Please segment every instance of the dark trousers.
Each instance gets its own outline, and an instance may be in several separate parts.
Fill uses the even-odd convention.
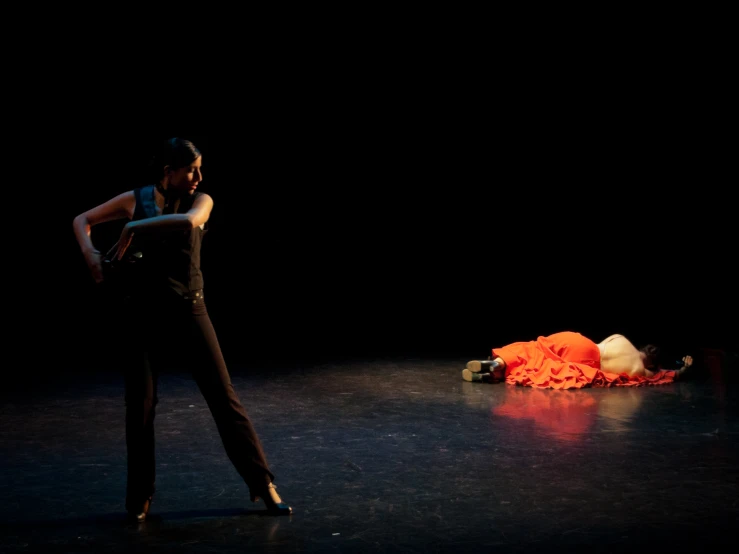
[[[155,492],[155,444],[154,421],[158,399],[157,386],[158,360],[165,360],[169,349],[177,349],[178,357],[191,363],[192,374],[213,416],[227,455],[254,495],[273,480],[260,440],[232,385],[225,361],[201,291],[195,291],[191,297],[175,297],[139,302],[131,302],[125,306],[126,317],[121,321],[127,329],[123,328],[115,339],[125,341],[132,335],[135,344],[124,361],[127,459],[127,509],[135,510]]]

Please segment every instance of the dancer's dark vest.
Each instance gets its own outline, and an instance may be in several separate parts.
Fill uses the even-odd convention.
[[[207,230],[207,224],[190,230],[168,231],[163,233],[134,235],[132,242],[123,260],[119,261],[111,272],[111,280],[116,282],[116,287],[126,296],[145,296],[160,294],[167,290],[173,291],[183,297],[191,296],[192,291],[203,289],[203,278],[200,265],[202,239]],[[158,216],[155,195],[155,185],[150,185],[134,189],[136,204],[132,221]],[[197,192],[191,195],[169,195],[166,200],[162,215],[187,212],[201,193]]]

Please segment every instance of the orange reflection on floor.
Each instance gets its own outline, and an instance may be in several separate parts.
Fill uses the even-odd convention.
[[[530,421],[540,430],[557,436],[563,440],[576,441],[592,429],[598,419],[603,419],[606,427],[609,431],[624,432],[629,430],[629,423],[633,418],[642,401],[642,395],[633,389],[612,391],[603,389],[596,394],[590,394],[582,390],[564,390],[506,387],[503,403],[491,409],[494,416]]]

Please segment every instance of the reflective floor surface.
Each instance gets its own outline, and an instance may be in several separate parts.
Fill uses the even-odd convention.
[[[659,548],[665,551],[728,549],[739,526],[739,395],[726,366],[706,378],[655,387],[555,391],[466,382],[460,376],[466,359],[400,359],[325,363],[287,368],[231,368],[233,383],[263,441],[281,495],[294,509],[293,516],[265,516],[262,503],[251,504],[247,489],[226,456],[210,414],[192,378],[176,371],[161,375],[157,421],[157,491],[148,522],[138,525],[124,521],[125,455],[122,380],[114,373],[49,379],[32,389],[5,391],[0,412],[2,553],[49,552],[275,552],[367,552],[410,553],[447,552],[631,552],[636,548]]]

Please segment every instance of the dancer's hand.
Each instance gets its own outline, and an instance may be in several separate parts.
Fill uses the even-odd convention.
[[[120,237],[116,245],[116,258],[119,262],[123,257],[123,256],[130,245],[133,238],[133,232],[129,226],[125,225],[122,230]]]
[[[693,359],[691,355],[687,355],[682,358],[683,366],[676,370],[675,377],[677,379],[681,379],[686,372],[691,367],[693,363]]]
[[[103,281],[102,256],[98,250],[88,250],[84,255],[86,263],[95,282],[99,284]]]

